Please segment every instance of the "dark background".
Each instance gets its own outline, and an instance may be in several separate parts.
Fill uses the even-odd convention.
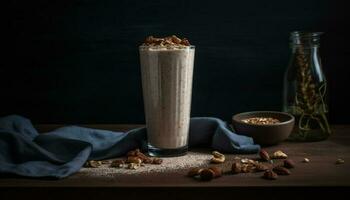
[[[282,105],[282,88],[283,74],[287,65],[290,53],[288,37],[290,32],[296,30],[322,31],[321,52],[324,70],[329,82],[330,100],[330,118],[332,123],[349,123],[349,75],[346,59],[349,55],[345,29],[347,22],[346,6],[343,1],[319,0],[270,1],[248,0],[241,1],[149,0],[145,1],[127,0],[91,0],[49,1],[45,0],[27,1],[13,1],[5,8],[8,12],[5,32],[7,36],[4,43],[5,52],[0,71],[0,90],[1,97],[0,116],[11,114],[19,114],[30,118],[36,123],[144,123],[144,118],[140,71],[137,47],[147,35],[162,36],[175,34],[181,37],[187,37],[196,47],[192,108],[192,116],[214,116],[229,120],[232,115],[238,112],[254,110],[280,110]]]

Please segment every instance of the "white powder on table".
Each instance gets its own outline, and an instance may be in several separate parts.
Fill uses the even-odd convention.
[[[164,162],[160,165],[149,164],[145,164],[145,166],[142,166],[137,169],[117,168],[111,168],[109,164],[104,164],[97,168],[83,168],[74,176],[95,177],[113,177],[117,175],[124,174],[130,174],[153,173],[163,173],[175,171],[183,169],[188,169],[194,167],[204,166],[208,165],[210,160],[212,156],[210,152],[189,152],[185,155],[180,157],[174,157],[162,158]]]

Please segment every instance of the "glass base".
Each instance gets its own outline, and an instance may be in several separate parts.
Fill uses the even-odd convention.
[[[148,145],[148,153],[150,156],[159,157],[176,157],[186,155],[188,151],[188,147],[186,144],[186,146],[174,149],[170,149],[158,148],[153,146],[149,144]]]

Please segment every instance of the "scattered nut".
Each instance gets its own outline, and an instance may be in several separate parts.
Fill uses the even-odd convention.
[[[110,164],[112,162],[109,160],[103,160],[102,159],[101,164]]]
[[[262,149],[261,149],[259,153],[261,159],[265,161],[269,161],[270,160],[270,156],[269,156],[268,152]]]
[[[261,163],[257,163],[255,166],[255,171],[260,172],[261,171],[265,171],[269,169],[270,168],[266,165]]]
[[[284,159],[288,157],[287,154],[286,154],[280,150],[277,151],[273,153],[273,158],[276,159]]]
[[[127,159],[127,163],[131,163],[140,164],[142,163],[142,161],[139,157],[135,156],[129,156]]]
[[[144,160],[143,158],[143,163],[148,164],[152,164],[153,163],[153,159],[152,159],[148,157],[147,156]]]
[[[162,159],[158,158],[151,158],[147,156],[140,151],[140,149],[137,149],[127,152],[127,156],[126,160],[118,159],[111,162],[110,167],[116,167],[121,168],[125,166],[128,169],[136,169],[142,166],[145,166],[145,164],[160,164],[164,161]],[[100,161],[99,161],[99,162],[103,163]],[[128,165],[125,164],[128,163]]]
[[[242,164],[255,164],[256,162],[256,161],[246,158],[244,158],[240,160]]]
[[[208,168],[207,169],[203,169],[200,173],[200,179],[203,181],[208,181],[212,180],[215,176],[215,172],[212,170]]]
[[[201,172],[203,169],[204,168],[193,168],[191,169],[190,169],[187,175],[187,176],[192,177],[198,176]]]
[[[84,166],[86,167],[93,168],[97,168],[101,166],[102,164],[102,162],[101,161],[91,160],[89,161],[87,161]]]
[[[243,164],[241,170],[242,173],[249,173],[254,171],[255,170],[255,166],[253,165],[247,164]]]
[[[141,164],[141,163],[148,164],[161,164],[162,162],[162,160],[160,159],[153,159],[149,157],[144,154],[138,149],[132,151],[129,151],[127,154],[128,157],[127,160],[128,163],[132,163]]]
[[[129,169],[138,169],[140,165],[135,163],[129,163],[127,167]]]
[[[279,175],[290,175],[291,173],[287,168],[279,166],[277,166],[273,168],[273,171]]]
[[[142,162],[147,163],[152,163],[152,159],[147,156],[141,152],[140,151],[136,151],[135,156],[136,156],[142,160]]]
[[[213,151],[212,154],[214,157],[225,157],[224,154],[221,153],[217,151]]]
[[[224,157],[220,158],[213,157],[211,160],[211,163],[220,164],[218,163],[222,163],[226,160],[225,159]]]
[[[286,159],[285,161],[284,159],[283,166],[285,167],[291,169],[289,168],[294,168],[295,166],[294,160],[293,162],[291,159]]]
[[[254,160],[246,158],[242,159],[241,158],[240,162],[234,162],[231,167],[231,172],[235,174],[240,173],[245,173],[256,172],[265,171],[269,169],[270,168],[268,164],[264,164]]]
[[[231,171],[232,173],[237,174],[237,173],[241,173],[242,169],[242,167],[241,163],[237,162],[235,162],[232,164]]]
[[[265,171],[265,172],[262,177],[265,179],[272,180],[276,180],[278,177],[278,175],[274,172],[272,170],[269,170]]]
[[[215,178],[221,177],[223,173],[221,168],[217,167],[201,168],[196,167],[196,168],[191,168],[187,174],[188,177],[200,178],[198,179],[205,181],[209,181]]]
[[[254,165],[258,163],[259,162],[251,159],[248,159],[248,164]]]
[[[301,161],[304,163],[309,163],[311,161],[307,158],[305,158]]]
[[[152,162],[152,164],[159,164],[157,165],[162,164],[163,160],[159,158],[154,158]]]
[[[109,166],[113,167],[117,167],[120,168],[124,167],[125,163],[125,161],[120,159],[112,161],[111,165]]]
[[[214,167],[209,167],[209,169],[211,169],[214,173],[215,174],[214,178],[216,178],[221,177],[223,173],[221,168],[217,167],[212,166]]]
[[[217,151],[214,151],[212,152],[213,158],[211,159],[211,163],[215,163],[216,164],[225,162],[225,155],[222,154]]]
[[[346,162],[342,159],[337,159],[336,163],[334,164],[344,164]]]

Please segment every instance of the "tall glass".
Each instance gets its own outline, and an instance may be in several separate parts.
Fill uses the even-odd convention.
[[[178,156],[186,154],[188,149],[188,137],[190,117],[194,60],[195,50],[195,46],[174,47],[170,48],[155,46],[139,46],[141,68],[143,95],[147,130],[148,142],[148,153],[152,156]]]

